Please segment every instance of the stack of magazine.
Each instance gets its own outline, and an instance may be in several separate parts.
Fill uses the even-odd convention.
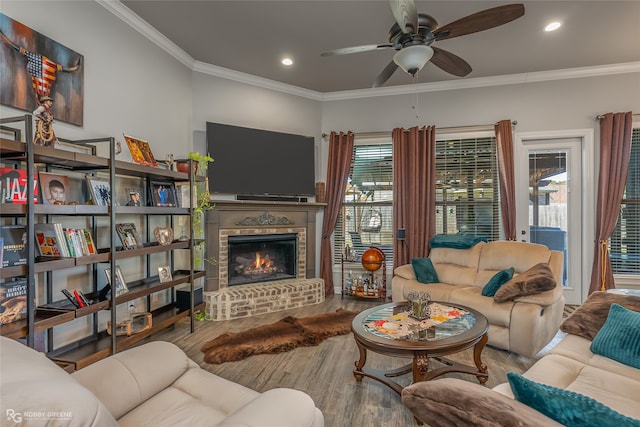
[[[76,257],[87,256],[97,254],[97,250],[92,237],[91,233],[88,229],[74,228],[63,228],[61,224],[57,223],[41,223],[35,225],[35,236],[40,256],[67,257]]]

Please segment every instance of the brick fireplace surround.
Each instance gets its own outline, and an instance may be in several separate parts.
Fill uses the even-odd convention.
[[[324,302],[324,281],[320,278],[315,278],[316,238],[316,213],[325,205],[315,203],[244,201],[215,201],[215,208],[207,213],[206,224],[207,256],[211,256],[218,260],[216,265],[207,265],[207,278],[204,291],[204,299],[207,306],[208,316],[213,320],[227,320],[272,312]],[[295,233],[297,237],[297,269],[295,278],[228,287],[228,236]]]

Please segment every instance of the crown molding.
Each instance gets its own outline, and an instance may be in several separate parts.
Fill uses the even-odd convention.
[[[193,71],[247,84],[269,89],[318,101],[322,101],[324,97],[323,93],[288,84],[283,83],[249,74],[217,66],[199,61],[194,62]]]
[[[325,93],[322,100],[344,100],[382,96],[399,95],[418,93],[446,91],[464,89],[540,82],[621,74],[640,72],[640,62],[633,62],[629,63],[611,64],[599,66],[584,67],[546,71],[487,77],[480,77],[412,85],[396,86]]]
[[[118,0],[94,0],[99,4],[134,29],[154,43],[189,68],[192,70],[195,60],[169,39],[133,12]]]
[[[634,62],[526,73],[497,76],[460,79],[438,82],[331,92],[323,93],[233,70],[195,60],[170,40],[125,6],[118,0],[95,0],[99,4],[185,65],[193,71],[259,87],[319,101],[347,100],[353,99],[466,89],[539,82],[640,72],[640,62]]]

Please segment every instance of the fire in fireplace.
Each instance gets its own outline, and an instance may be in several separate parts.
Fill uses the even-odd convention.
[[[228,286],[232,286],[258,282],[295,278],[297,269],[297,233],[287,233],[285,234],[265,234],[230,236],[228,238],[229,254],[228,258],[229,262],[228,269],[229,275]]]

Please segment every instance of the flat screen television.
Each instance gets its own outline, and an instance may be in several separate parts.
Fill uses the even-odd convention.
[[[314,138],[303,136],[216,123],[207,122],[206,135],[208,152],[215,159],[208,169],[209,185],[211,193],[260,196],[307,196],[315,194],[315,157]]]

